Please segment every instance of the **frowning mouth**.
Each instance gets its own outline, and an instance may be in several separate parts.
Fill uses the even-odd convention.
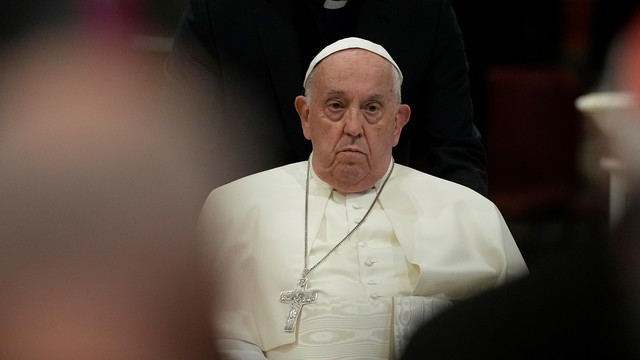
[[[364,152],[355,147],[348,147],[346,148],[342,149],[338,152],[354,153],[357,153],[364,154]]]

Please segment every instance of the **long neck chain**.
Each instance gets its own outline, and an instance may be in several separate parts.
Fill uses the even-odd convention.
[[[321,259],[312,267],[308,267],[308,214],[309,194],[310,172],[310,159],[307,166],[306,192],[305,197],[305,240],[304,267],[301,278],[299,279],[295,289],[288,291],[281,291],[279,299],[281,303],[285,303],[290,305],[283,329],[287,333],[294,332],[303,306],[317,302],[318,294],[312,291],[307,291],[307,275],[319,265],[357,229],[365,220],[376,202],[391,174],[394,166],[393,161],[391,169],[376,194],[375,198],[361,221],[339,242]]]
[[[309,254],[308,247],[308,216],[309,194],[310,172],[310,160],[308,161],[307,168],[305,203],[305,240],[304,263],[304,267],[302,275],[302,278],[306,278],[309,273],[328,258],[329,255],[350,237],[353,232],[359,228],[362,223],[364,223],[379,197],[393,171],[395,163],[392,158],[391,169],[385,178],[380,187],[376,192],[376,195],[374,199],[360,222],[358,222],[354,228],[328,252],[316,263],[312,266],[308,268],[308,258]]]

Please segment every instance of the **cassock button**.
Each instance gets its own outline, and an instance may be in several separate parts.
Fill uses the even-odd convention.
[[[369,266],[373,266],[376,262],[376,261],[370,258],[369,258],[365,260],[364,265]]]
[[[357,244],[358,247],[365,247],[367,246],[365,242],[363,241],[359,241]]]
[[[370,296],[371,299],[376,299],[380,297],[377,293],[371,293]]]
[[[367,284],[368,283],[370,285],[377,285],[377,282],[374,280],[368,280]]]
[[[361,208],[360,207],[357,203],[353,203],[352,206],[352,208],[357,209]]]

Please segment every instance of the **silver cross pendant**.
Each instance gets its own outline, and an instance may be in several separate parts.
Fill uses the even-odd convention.
[[[301,310],[304,305],[314,303],[317,299],[317,293],[310,291],[306,291],[307,282],[307,278],[304,277],[299,279],[296,287],[294,290],[281,292],[280,297],[280,302],[290,304],[289,312],[284,327],[284,332],[294,332]]]

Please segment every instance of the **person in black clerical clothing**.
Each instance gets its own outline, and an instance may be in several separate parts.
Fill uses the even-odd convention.
[[[167,64],[166,101],[196,105],[184,113],[185,127],[193,121],[207,124],[210,137],[204,136],[203,151],[212,154],[235,153],[244,160],[225,170],[224,183],[255,172],[306,159],[312,147],[302,136],[298,118],[291,101],[303,92],[302,81],[307,64],[319,50],[338,39],[355,36],[383,45],[397,61],[406,74],[401,96],[412,109],[412,119],[394,152],[394,158],[400,163],[467,186],[484,195],[487,191],[486,153],[474,123],[468,76],[468,67],[461,33],[450,0],[382,0],[376,1],[287,0],[191,0],[176,34],[173,49]]]

